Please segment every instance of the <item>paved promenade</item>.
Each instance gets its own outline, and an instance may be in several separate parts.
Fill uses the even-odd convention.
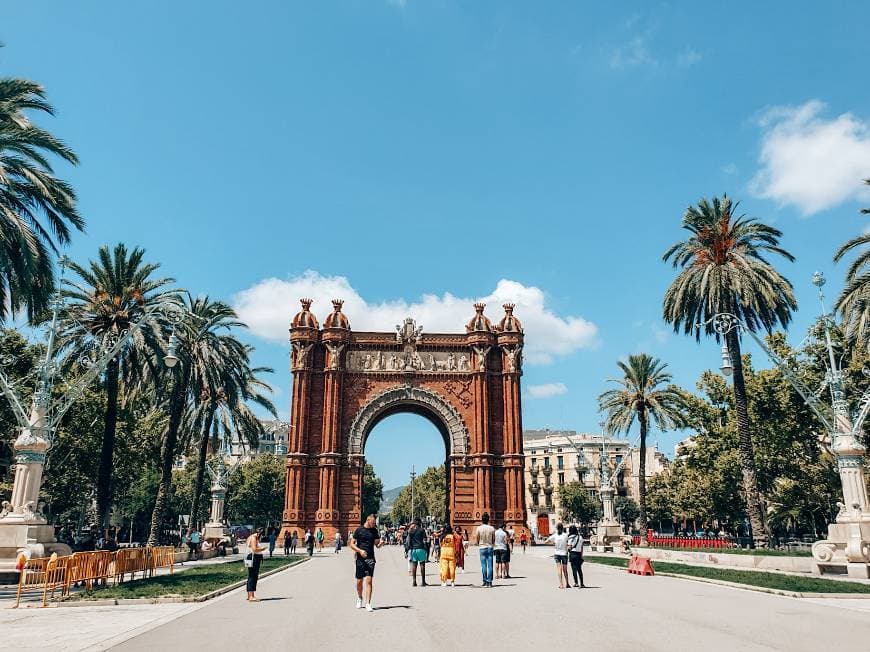
[[[585,564],[588,590],[557,590],[552,560],[540,549],[514,555],[513,580],[498,581],[493,589],[479,588],[475,548],[470,549],[468,574],[460,575],[456,588],[441,588],[432,574],[433,587],[412,589],[406,571],[406,563],[399,548],[379,549],[373,614],[354,609],[352,556],[347,549],[337,556],[327,552],[295,568],[262,580],[258,592],[263,602],[246,604],[242,590],[199,605],[151,605],[120,607],[4,611],[0,616],[5,645],[18,646],[25,632],[31,637],[30,649],[115,649],[128,651],[183,648],[187,650],[231,650],[344,649],[349,645],[363,645],[368,649],[442,650],[470,647],[478,641],[505,649],[551,649],[572,646],[609,651],[740,650],[805,650],[836,649],[841,652],[866,650],[870,634],[870,614],[866,600],[800,600],[664,577],[642,578],[609,567]]]

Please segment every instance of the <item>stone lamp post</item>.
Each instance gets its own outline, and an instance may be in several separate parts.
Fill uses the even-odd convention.
[[[843,373],[834,350],[830,334],[833,316],[825,311],[822,289],[826,281],[821,273],[815,272],[812,282],[819,289],[824,329],[824,343],[827,350],[829,368],[822,386],[815,392],[810,391],[801,381],[787,363],[774,352],[736,316],[728,313],[717,314],[711,319],[715,331],[720,335],[725,335],[736,328],[749,334],[787,379],[815,414],[828,432],[829,448],[836,460],[843,496],[835,522],[829,525],[827,538],[813,544],[812,549],[817,571],[821,573],[847,573],[850,577],[870,578],[870,509],[864,472],[865,448],[858,439],[870,408],[870,389],[860,399],[855,415],[850,415],[843,382]],[[728,376],[734,368],[727,348],[723,347],[722,373]],[[825,405],[819,398],[826,388],[830,391],[831,405]]]
[[[232,540],[231,535],[224,518],[225,502],[228,485],[229,476],[241,460],[236,459],[228,466],[225,461],[225,456],[229,451],[229,447],[222,447],[218,455],[206,465],[206,469],[211,479],[211,500],[209,520],[206,524],[203,531],[203,538],[215,542],[223,540],[230,544]]]

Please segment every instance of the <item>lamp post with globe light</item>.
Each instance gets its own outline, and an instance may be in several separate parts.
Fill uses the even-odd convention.
[[[870,578],[870,510],[864,472],[864,458],[867,451],[858,438],[870,409],[870,388],[863,394],[854,415],[850,413],[844,385],[843,371],[835,354],[831,334],[833,315],[826,311],[822,289],[825,283],[824,275],[817,271],[812,278],[813,285],[817,286],[822,307],[821,320],[827,357],[828,370],[821,386],[815,392],[807,388],[787,362],[779,356],[735,315],[728,313],[718,313],[702,326],[712,323],[717,334],[723,336],[736,329],[740,332],[748,333],[794,388],[823,425],[827,433],[827,446],[836,459],[843,495],[835,521],[828,526],[828,537],[813,544],[813,556],[819,572],[847,573],[851,577]],[[723,345],[721,372],[726,376],[733,374],[733,363],[727,345]],[[820,398],[826,388],[830,391],[831,405],[826,405]]]

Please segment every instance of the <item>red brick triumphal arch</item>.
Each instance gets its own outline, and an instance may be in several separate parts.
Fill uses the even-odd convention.
[[[472,526],[485,511],[517,528],[525,528],[526,516],[524,488],[520,383],[524,332],[511,304],[504,305],[505,316],[495,327],[484,314],[484,304],[478,304],[464,334],[428,334],[409,317],[392,332],[354,332],[342,310],[343,301],[336,300],[321,328],[311,309],[312,300],[302,299],[302,310],[294,317],[290,331],[293,383],[283,522],[284,529],[322,528],[329,537],[337,530],[344,533],[360,523],[365,444],[370,431],[383,418],[399,412],[413,412],[432,420],[444,438],[447,452],[449,518],[454,525]]]

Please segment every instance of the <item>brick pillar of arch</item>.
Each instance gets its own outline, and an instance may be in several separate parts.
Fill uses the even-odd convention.
[[[323,389],[322,406],[321,446],[317,459],[319,479],[318,505],[316,515],[316,525],[333,534],[339,523],[339,495],[341,463],[342,458],[340,436],[342,409],[342,391],[344,370],[342,363],[347,338],[345,329],[331,329],[325,328],[322,337],[324,348],[324,368],[322,374],[322,385]]]
[[[313,361],[319,333],[315,326],[302,326],[291,330],[291,373],[293,380],[292,386],[291,411],[292,419],[288,434],[288,450],[285,462],[286,473],[285,484],[285,508],[283,512],[282,530],[295,529],[301,535],[306,523],[306,509],[305,500],[311,461],[310,448],[310,434],[311,426],[310,409]]]
[[[524,460],[522,440],[522,422],[520,380],[522,369],[522,359],[523,337],[521,333],[502,333],[497,336],[502,358],[501,376],[503,403],[503,453],[502,458],[504,479],[506,492],[505,521],[513,525],[516,530],[527,528],[527,514],[525,506],[524,473]]]

